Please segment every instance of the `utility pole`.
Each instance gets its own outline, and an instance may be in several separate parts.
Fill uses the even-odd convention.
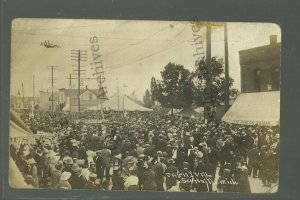
[[[227,24],[225,21],[224,26],[224,34],[225,56],[225,113],[229,108],[229,69],[228,52],[228,39],[227,28]]]
[[[69,96],[69,100],[70,112],[70,114],[72,109],[70,108],[72,108],[71,104],[71,100],[72,92],[71,93],[72,89],[72,76],[70,73],[69,82],[69,90],[70,88]]]
[[[206,40],[207,44],[206,45],[206,60],[209,61],[210,61],[211,57],[211,25],[209,24],[207,24]]]
[[[54,73],[54,68],[55,70],[56,66],[48,66],[49,69],[50,67],[51,73],[51,78],[50,76],[51,86],[51,111],[54,112],[54,100],[55,102],[54,97],[54,80],[55,82]]]
[[[35,106],[35,81],[34,81],[34,75],[33,75],[33,107]],[[34,108],[33,109],[34,109]]]
[[[119,110],[119,90],[118,77],[117,80],[117,88],[118,102],[118,112]]]
[[[51,102],[52,104],[51,109],[53,113],[54,110],[53,106],[54,108],[54,98],[53,89],[54,85],[53,70],[53,66],[51,66]]]
[[[206,90],[204,95],[205,95],[204,111],[204,115],[208,123],[211,119],[211,97],[212,99],[211,90],[211,74],[210,72],[211,70],[209,66],[208,71],[208,75],[206,78]],[[211,61],[211,24],[208,23],[206,26],[207,30],[206,31],[206,62],[208,66],[211,64],[209,64]]]
[[[25,108],[24,96],[24,92],[23,81],[22,84],[22,100],[23,108]]]
[[[87,55],[86,51],[80,50],[71,50],[71,60],[73,61],[77,61],[77,65],[72,65],[78,68],[72,71],[76,71],[78,83],[77,101],[78,105],[78,112],[80,112],[80,94],[81,76],[83,71],[86,71],[80,68],[85,67],[80,65],[82,61],[87,61]]]

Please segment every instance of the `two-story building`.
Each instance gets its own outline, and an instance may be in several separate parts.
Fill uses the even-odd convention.
[[[270,44],[268,45],[253,48],[240,51],[239,53],[240,57],[241,83],[241,93],[258,92],[275,91],[279,91],[280,87],[280,59],[281,43],[277,42],[277,35],[270,35]]]
[[[281,43],[277,43],[277,35],[270,35],[270,44],[268,45],[257,47],[240,51],[239,53],[240,57],[241,81],[241,92],[231,107],[222,118],[223,121],[231,123],[249,125],[278,126],[280,121],[280,68],[281,66],[280,61]]]
[[[84,89],[80,89],[79,98],[78,100],[78,90],[76,89],[68,89],[62,88],[60,89],[59,90],[59,95],[60,107],[61,107],[63,111],[70,112],[78,112],[79,110],[79,104],[80,106],[80,111],[84,111],[91,107],[96,106],[98,105],[100,100],[97,97],[97,89],[90,89],[86,88]]]

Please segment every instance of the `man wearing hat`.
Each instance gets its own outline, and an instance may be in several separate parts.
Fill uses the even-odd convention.
[[[101,180],[103,179],[102,168],[103,162],[102,164],[101,150],[97,150],[96,152],[96,156],[94,158],[95,163],[96,167],[96,171],[97,177],[101,179]]]
[[[99,189],[99,188],[95,182],[97,177],[97,174],[95,173],[91,173],[89,176],[89,180],[85,183],[84,188],[85,189]]]
[[[175,161],[173,159],[169,159],[168,162],[168,166],[165,172],[166,176],[166,189],[168,190],[174,186],[177,185],[177,178],[172,176],[172,174],[177,174],[177,167],[175,165]]]
[[[74,163],[71,168],[71,178],[70,176],[69,182],[71,185],[72,189],[81,189],[83,188],[86,181],[84,177],[82,175],[82,168],[79,167],[77,163]]]
[[[114,168],[112,178],[112,190],[124,190],[124,184],[125,180],[124,179],[121,175],[121,168]]]
[[[59,184],[60,176],[61,178],[62,165],[63,167],[62,162],[58,162],[58,164],[57,162],[51,174],[51,188],[57,188],[55,187]]]
[[[183,169],[181,171],[180,169],[180,174],[189,174],[190,170],[189,169],[190,166],[188,162],[183,162],[182,167],[183,165]],[[185,191],[190,191],[191,187],[191,183],[185,182],[187,183],[181,183],[182,187]]]
[[[137,167],[137,174],[139,181],[138,183],[140,191],[142,189],[143,181],[144,183],[144,178],[143,176],[146,169],[145,164],[144,165],[146,158],[144,154],[141,154],[138,156],[138,160],[136,165]]]
[[[232,184],[227,184],[232,181],[232,179],[231,170],[229,169],[224,169],[222,174],[224,175],[220,177],[219,178],[217,184],[217,188],[219,192],[236,192],[236,185]]]
[[[254,178],[257,178],[258,172],[259,163],[260,155],[257,145],[254,145],[252,149],[250,149],[250,152],[249,150],[247,157],[248,155],[248,174],[250,178],[252,174]]]
[[[162,164],[158,159],[158,155],[156,154],[153,159],[154,165],[153,164],[153,169],[155,173],[155,180],[157,188],[157,191],[164,191],[163,183],[164,181],[164,169]]]
[[[30,166],[30,173],[32,177],[33,181],[33,185],[35,188],[39,188],[39,181],[37,169],[36,164],[36,160],[35,162],[34,158],[30,158],[28,161],[28,163]]]
[[[108,180],[110,179],[110,173],[109,175],[110,167],[110,162],[111,150],[107,148],[107,145],[105,145],[103,150],[101,151],[102,163],[102,171],[101,175],[102,173],[105,177],[107,181]]]
[[[204,162],[203,159],[203,154],[200,150],[199,152],[197,152],[196,156],[196,160],[194,172],[199,174],[204,173],[208,172],[207,171],[207,167]],[[194,182],[192,186],[194,190],[195,189],[198,192],[207,192],[208,190],[207,184],[206,183],[198,182]]]
[[[71,176],[71,173],[70,172],[66,172],[66,171],[62,173],[60,179],[59,183],[56,187],[56,188],[61,189],[72,189],[70,183],[68,181]]]
[[[42,155],[43,155],[42,151],[39,147],[35,152],[33,158],[34,156],[34,158],[37,163],[36,162],[38,176],[39,178],[39,182],[41,181],[43,168],[43,159]]]

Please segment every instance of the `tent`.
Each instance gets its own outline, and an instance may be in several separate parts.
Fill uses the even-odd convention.
[[[174,107],[173,112],[173,114],[176,114],[182,110],[178,109],[175,109]],[[172,109],[170,109],[167,114],[170,115],[171,115],[172,111]]]
[[[66,104],[68,105],[65,105],[63,109],[61,110],[65,112],[67,111],[70,111],[70,104]]]
[[[16,112],[12,111],[10,113],[10,122],[13,122],[14,124],[22,129],[27,132],[32,133],[32,132],[29,128],[24,122],[18,115]]]
[[[10,114],[10,138],[23,137],[24,137],[32,135],[32,132],[24,122],[18,116],[16,112],[11,111]]]
[[[188,107],[183,109],[179,112],[175,114],[178,115],[180,115],[184,117],[196,118],[200,118],[202,116],[192,108],[190,107]]]
[[[23,137],[25,137],[31,134],[31,133],[28,132],[21,128],[16,124],[12,121],[10,121],[10,138]]]
[[[31,186],[25,183],[24,178],[22,174],[18,168],[14,160],[10,157],[9,160],[9,185],[13,188],[33,188],[33,186]]]
[[[105,110],[123,111],[152,111],[152,109],[147,108],[140,105],[136,103],[125,95],[120,93],[115,93],[115,94],[108,99],[108,100],[103,102],[103,108],[107,109]],[[91,107],[86,110],[100,110],[101,108],[101,103],[100,105]]]
[[[226,113],[221,120],[229,123],[249,125],[257,125],[274,126],[279,125],[280,115],[280,91],[273,91],[271,92],[245,93],[240,94],[229,110]]]

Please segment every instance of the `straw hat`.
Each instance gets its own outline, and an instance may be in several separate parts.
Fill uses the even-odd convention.
[[[118,159],[121,159],[122,157],[121,153],[118,154],[114,156],[114,157]]]
[[[60,179],[60,180],[64,180],[64,181],[69,179],[71,177],[71,173],[70,172],[66,172],[66,171],[62,173]]]
[[[183,168],[188,168],[190,165],[188,162],[183,162]]]
[[[34,158],[30,158],[28,161],[28,164],[35,164],[36,162]]]
[[[92,178],[97,178],[97,174],[95,173],[90,173],[89,177]]]
[[[73,164],[73,162],[72,158],[68,157],[67,157],[63,159],[63,162],[66,164],[70,164],[68,165]]]
[[[137,161],[138,160],[134,157],[130,157],[130,160],[129,158],[128,163],[136,163]]]
[[[170,164],[174,164],[176,162],[172,159],[169,159],[167,162]]]
[[[199,151],[195,154],[196,158],[200,159],[203,158],[203,153],[200,151]]]
[[[79,166],[80,166],[84,165],[85,161],[84,159],[80,159],[76,161]]]
[[[79,167],[77,163],[74,163],[72,166],[71,170],[76,174],[81,174],[82,173],[82,169]]]
[[[50,162],[51,164],[55,164],[59,161],[60,157],[61,156],[56,155],[58,156],[54,156],[50,158]]]

